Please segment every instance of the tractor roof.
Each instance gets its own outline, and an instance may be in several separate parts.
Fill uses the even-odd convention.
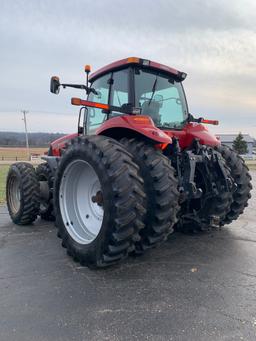
[[[182,81],[187,77],[186,73],[177,70],[168,66],[152,61],[136,57],[129,57],[109,64],[92,73],[90,76],[90,81],[94,81],[97,78],[111,71],[113,71],[124,68],[126,66],[133,64],[141,65],[143,67],[151,69],[158,70],[163,72],[168,73],[172,76],[178,81]]]

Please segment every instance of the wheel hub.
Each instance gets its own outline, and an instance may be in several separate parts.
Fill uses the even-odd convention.
[[[103,206],[103,195],[101,191],[97,191],[96,195],[92,196],[92,198],[91,199],[93,203],[97,203],[99,206]]]

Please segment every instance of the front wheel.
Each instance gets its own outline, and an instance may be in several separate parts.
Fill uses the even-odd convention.
[[[126,257],[134,248],[134,243],[139,237],[139,230],[144,227],[142,217],[145,211],[143,204],[144,193],[142,180],[138,175],[138,168],[132,161],[131,155],[115,140],[102,136],[92,136],[74,139],[61,159],[56,176],[54,196],[56,211],[56,224],[59,235],[62,239],[62,245],[67,248],[68,254],[83,265],[91,267],[102,267],[110,265]]]
[[[11,165],[7,176],[6,191],[7,205],[10,217],[15,224],[22,225],[30,224],[36,220],[39,213],[39,183],[34,169],[32,165],[25,162],[15,163],[16,164]]]
[[[41,219],[49,221],[53,221],[55,220],[53,203],[53,188],[54,176],[49,164],[45,163],[39,165],[36,169],[36,173],[40,186],[40,213]]]

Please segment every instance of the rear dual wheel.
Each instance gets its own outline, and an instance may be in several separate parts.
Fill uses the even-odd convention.
[[[179,197],[178,186],[178,181],[175,175],[175,170],[171,165],[170,160],[152,145],[145,143],[143,140],[123,138],[120,142],[124,145],[127,150],[132,154],[134,162],[139,166],[139,173],[144,181],[144,191],[146,195],[145,200],[145,205],[147,213],[144,217],[145,228],[140,231],[140,239],[135,244],[135,253],[139,254],[149,248],[155,247],[167,239],[168,235],[173,232],[173,226],[177,220],[177,214],[180,208],[178,202]]]
[[[240,216],[248,205],[248,201],[251,197],[250,193],[252,189],[251,179],[252,179],[247,166],[241,156],[236,152],[232,149],[224,145],[222,145],[216,148],[221,154],[225,161],[226,165],[229,169],[232,178],[237,187],[235,191],[233,192],[231,205],[223,220],[223,224],[229,224]]]
[[[133,162],[130,154],[115,140],[102,136],[92,136],[74,139],[67,148],[60,162],[56,176],[55,191],[56,225],[58,229],[58,234],[62,240],[62,244],[67,250],[68,254],[83,265],[91,267],[102,267],[110,265],[126,257],[135,248],[134,243],[140,239],[139,231],[143,228],[144,200],[143,182],[138,173],[138,166]]]

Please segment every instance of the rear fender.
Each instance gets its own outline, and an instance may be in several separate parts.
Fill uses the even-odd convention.
[[[103,135],[115,138],[129,137],[138,136],[142,136],[154,143],[159,144],[168,144],[172,143],[172,137],[167,135],[167,134],[155,126],[152,120],[149,116],[139,115],[122,115],[120,116],[114,117],[104,122],[96,131],[96,135]]]
[[[179,144],[182,150],[190,146],[196,138],[202,145],[206,145],[214,147],[220,145],[220,141],[211,133],[210,132],[207,127],[206,127],[202,124],[191,122],[184,126],[182,130],[165,130],[166,135],[174,136],[179,139]]]
[[[61,149],[63,149],[65,147],[66,143],[70,142],[73,138],[77,137],[79,135],[76,133],[72,133],[74,134],[66,135],[54,141],[50,144],[51,154],[51,156],[57,156],[57,157],[61,156]]]

